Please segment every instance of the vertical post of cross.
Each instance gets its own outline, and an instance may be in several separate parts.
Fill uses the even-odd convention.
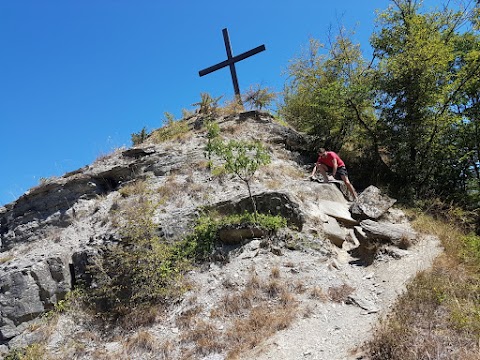
[[[226,28],[222,30],[227,56],[228,61],[232,79],[234,90],[235,95],[240,98],[240,92],[237,75],[236,73],[235,64],[232,60],[233,57],[227,28]]]

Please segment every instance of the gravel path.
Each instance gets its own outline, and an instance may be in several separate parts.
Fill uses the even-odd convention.
[[[386,257],[368,267],[353,265],[349,263],[352,259],[348,253],[340,250],[336,264],[338,268],[332,271],[323,278],[322,287],[326,286],[330,283],[343,279],[347,284],[354,284],[356,289],[354,294],[359,304],[349,304],[330,302],[316,303],[311,317],[299,320],[289,328],[278,333],[263,344],[243,356],[243,360],[251,359],[262,360],[336,360],[357,359],[355,348],[370,338],[372,329],[380,318],[389,312],[399,294],[403,292],[407,283],[419,272],[431,266],[434,259],[442,252],[438,239],[431,237],[425,237],[399,259]],[[326,267],[319,266],[315,271],[319,275],[325,272]]]

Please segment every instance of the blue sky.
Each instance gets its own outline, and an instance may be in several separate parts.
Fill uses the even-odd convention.
[[[294,1],[274,0],[202,1],[188,0],[0,0],[0,119],[1,129],[0,152],[0,205],[12,202],[30,188],[39,184],[41,178],[57,176],[82,167],[117,148],[131,145],[131,134],[145,127],[150,130],[160,127],[166,111],[180,118],[183,109],[194,110],[192,104],[199,101],[201,91],[215,96],[233,97],[233,88],[228,67],[200,78],[197,71],[227,59],[221,30],[228,27],[233,55],[237,55],[265,43],[266,51],[237,63],[236,67],[241,91],[255,84],[280,92],[286,79],[283,74],[290,60],[299,54],[311,37],[326,43],[329,27],[342,24],[357,31],[356,40],[361,43],[365,52],[369,52],[368,39],[374,28],[375,9],[385,9],[390,3],[386,0],[344,0],[336,1],[298,0]]]

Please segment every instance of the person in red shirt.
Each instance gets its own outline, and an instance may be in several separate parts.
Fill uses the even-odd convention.
[[[340,179],[344,182],[354,199],[357,199],[357,194],[352,184],[350,183],[347,170],[343,161],[335,152],[331,151],[327,151],[323,148],[320,148],[319,153],[318,159],[309,178],[314,179],[314,176],[317,170],[320,172],[323,177],[325,182],[329,181],[328,175],[329,173],[336,179],[340,180]]]

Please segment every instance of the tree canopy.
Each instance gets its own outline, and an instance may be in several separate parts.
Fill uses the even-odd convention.
[[[389,7],[377,15],[376,28],[370,39],[373,55],[371,60],[365,59],[360,46],[353,41],[354,34],[341,27],[336,36],[331,37],[327,47],[312,38],[307,52],[293,60],[288,70],[289,79],[284,92],[284,101],[280,111],[287,121],[298,129],[316,136],[320,145],[331,150],[357,155],[350,160],[359,180],[388,186],[392,191],[406,199],[435,196],[450,198],[478,207],[480,184],[479,142],[480,58],[479,4],[470,2],[467,6],[451,9],[447,7],[424,11],[422,1],[412,0],[392,0]]]

